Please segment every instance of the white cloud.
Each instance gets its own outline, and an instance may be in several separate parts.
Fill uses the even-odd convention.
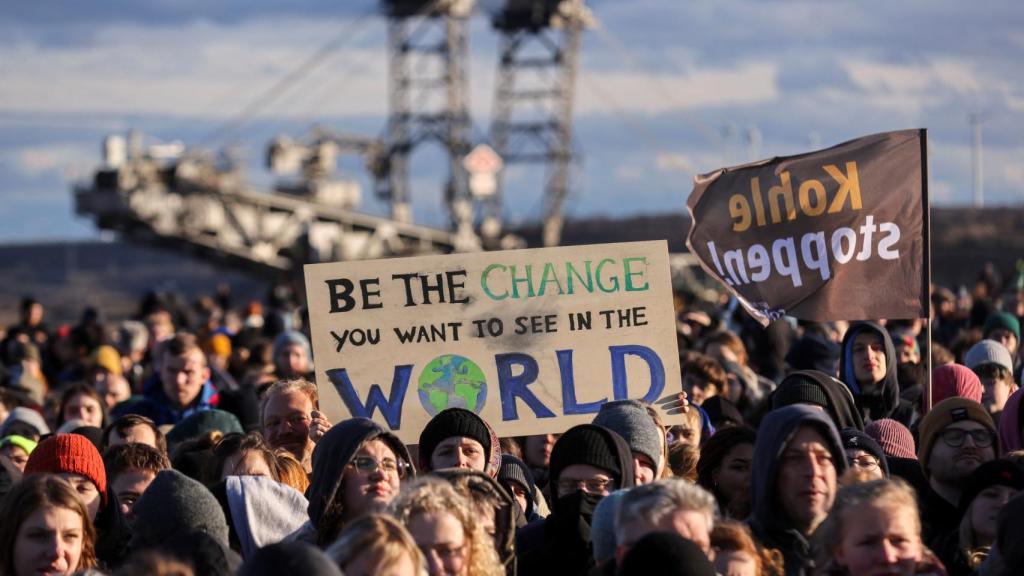
[[[767,61],[748,61],[729,68],[712,68],[696,69],[684,74],[646,73],[639,71],[582,71],[579,80],[577,107],[580,115],[627,111],[651,115],[709,107],[746,106],[773,101],[779,96],[778,77],[778,65]]]
[[[17,112],[145,114],[150,113],[193,116],[226,117],[238,111],[266,89],[310,57],[314,49],[351,25],[351,21],[299,19],[254,20],[238,26],[219,26],[201,21],[182,27],[109,26],[98,30],[92,44],[75,46],[30,44],[0,45],[0,70],[5,80],[5,89],[0,92],[0,110]],[[384,47],[360,48],[355,37],[344,52],[331,56],[288,96],[283,97],[273,111],[283,116],[296,116],[309,111],[287,105],[330,89],[322,115],[381,113],[385,105],[386,61]],[[363,38],[375,29],[371,27],[354,32]]]

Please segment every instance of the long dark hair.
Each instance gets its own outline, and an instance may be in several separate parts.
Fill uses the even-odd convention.
[[[82,549],[76,570],[96,567],[95,545],[96,533],[85,507],[74,488],[65,480],[50,474],[34,474],[27,477],[21,482],[4,498],[0,512],[0,518],[5,519],[0,524],[0,569],[5,574],[14,574],[14,548],[18,532],[26,519],[38,510],[46,507],[57,508],[65,508],[78,514],[82,521]]]

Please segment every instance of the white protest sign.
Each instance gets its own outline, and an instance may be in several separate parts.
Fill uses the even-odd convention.
[[[436,412],[454,405],[475,411],[502,436],[560,432],[574,425],[591,421],[604,401],[631,398],[655,402],[678,394],[681,389],[667,247],[665,241],[656,241],[306,265],[305,278],[321,409],[334,423],[353,416],[370,417],[409,443],[416,443],[423,427]],[[666,423],[680,423],[682,416],[661,412]]]

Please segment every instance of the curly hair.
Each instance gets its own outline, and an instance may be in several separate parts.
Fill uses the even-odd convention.
[[[406,555],[411,558],[413,565],[421,569],[425,564],[425,560],[417,545],[405,527],[396,520],[388,516],[376,514],[372,514],[358,519],[344,528],[336,541],[324,551],[344,571],[351,562],[361,555],[367,554],[374,559],[374,571],[381,572],[393,567]]]
[[[96,533],[89,515],[76,490],[66,481],[57,476],[49,474],[34,474],[27,477],[13,488],[3,500],[0,516],[5,519],[0,525],[0,571],[4,574],[14,574],[14,549],[18,533],[23,523],[36,511],[46,508],[65,508],[75,513],[82,519],[82,547],[78,564],[74,569],[78,570],[96,567],[95,545]]]
[[[423,477],[404,487],[402,493],[391,503],[391,511],[406,527],[414,517],[429,514],[450,514],[462,525],[469,548],[467,560],[468,568],[468,576],[502,576],[506,571],[500,562],[491,538],[477,521],[470,503],[453,488],[450,483],[433,477]]]

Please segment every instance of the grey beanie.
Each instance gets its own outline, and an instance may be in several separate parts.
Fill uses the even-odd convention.
[[[134,533],[131,542],[131,549],[136,550],[160,545],[177,535],[198,532],[206,533],[225,548],[229,548],[229,530],[224,513],[215,496],[202,484],[173,469],[167,469],[159,472],[132,509],[134,518],[130,524]]]
[[[280,353],[286,346],[293,345],[299,345],[304,349],[306,357],[311,367],[313,360],[309,339],[301,332],[293,330],[288,330],[281,333],[274,339],[272,347],[272,361],[276,362],[276,360]]]
[[[39,435],[45,435],[51,432],[44,419],[38,412],[30,408],[24,407],[17,407],[12,409],[0,428],[0,437],[7,437],[7,431],[11,424],[15,422],[21,422],[33,426],[37,431]]]
[[[999,365],[1005,368],[1012,374],[1013,370],[1013,364],[1011,356],[1009,352],[1004,345],[993,340],[981,340],[969,349],[964,360],[964,364],[972,370],[976,370],[977,367],[984,364],[994,364]]]
[[[609,429],[617,433],[624,438],[632,451],[648,456],[657,467],[662,464],[662,448],[659,430],[652,417],[648,413],[644,404],[636,400],[609,401],[603,405],[592,423]]]
[[[616,529],[619,504],[623,497],[630,489],[621,489],[613,492],[601,499],[594,511],[591,526],[591,539],[594,558],[598,565],[610,560],[614,559],[617,547],[616,534]]]

